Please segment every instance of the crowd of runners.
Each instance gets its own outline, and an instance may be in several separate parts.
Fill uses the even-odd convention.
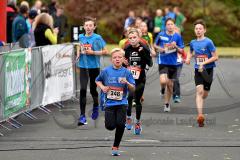
[[[159,110],[163,109],[164,112],[170,112],[172,99],[174,103],[180,103],[181,101],[179,77],[184,63],[189,65],[192,57],[194,57],[194,61],[196,92],[196,106],[198,115],[196,119],[200,127],[203,127],[205,118],[203,112],[203,107],[204,101],[207,97],[210,90],[213,79],[213,70],[215,66],[215,62],[218,58],[214,44],[211,39],[205,37],[206,25],[203,20],[198,20],[194,23],[193,27],[196,37],[189,43],[190,49],[187,55],[183,48],[185,47],[181,33],[181,29],[175,23],[175,19],[171,17],[167,17],[164,22],[164,27],[159,29],[159,32],[153,36],[148,28],[148,23],[141,19],[134,19],[133,21],[127,18],[124,27],[124,37],[119,43],[119,48],[115,48],[110,52],[112,65],[100,70],[100,56],[105,55],[109,53],[106,47],[106,43],[100,35],[95,33],[96,25],[96,19],[91,17],[86,17],[83,24],[85,33],[79,35],[79,40],[80,44],[78,48],[77,55],[78,62],[77,65],[80,69],[80,115],[78,123],[79,126],[87,124],[87,118],[85,114],[86,104],[86,98],[88,79],[90,79],[90,90],[93,100],[93,106],[91,118],[95,121],[99,115],[99,107],[105,111],[105,127],[109,130],[115,130],[115,137],[112,149],[112,155],[116,156],[119,155],[119,146],[125,129],[132,130],[135,135],[141,135],[143,129],[141,124],[142,102],[144,99],[143,95],[146,81],[146,69],[153,66],[153,62],[158,64],[160,87],[161,85],[159,99],[163,98],[164,103],[163,107],[159,106]],[[132,106],[135,106],[136,112],[136,117],[132,118]],[[101,89],[101,94],[97,93],[97,86]],[[130,20],[134,24],[128,25]],[[129,15],[133,14],[131,10]],[[155,56],[156,62],[153,61]]]
[[[119,146],[125,129],[132,130],[135,135],[141,135],[143,130],[141,122],[145,84],[147,79],[146,70],[153,66],[155,62],[158,66],[160,87],[159,92],[159,98],[164,102],[164,106],[159,106],[159,110],[166,112],[171,112],[171,107],[172,103],[181,103],[181,96],[179,79],[181,72],[184,63],[189,65],[193,56],[195,73],[194,77],[196,86],[196,100],[197,116],[196,120],[198,123],[199,127],[203,127],[205,118],[203,113],[204,101],[206,99],[211,88],[215,63],[218,59],[215,46],[211,39],[205,37],[206,29],[206,23],[202,20],[197,20],[193,25],[193,29],[196,37],[189,43],[190,50],[186,52],[182,35],[186,19],[178,7],[166,7],[165,9],[156,9],[156,17],[150,18],[148,11],[144,10],[140,16],[136,16],[134,11],[130,11],[123,25],[123,37],[119,42],[119,47],[109,52],[106,48],[106,43],[101,35],[94,33],[97,26],[96,18],[90,17],[85,17],[83,25],[85,32],[79,35],[79,43],[76,54],[77,64],[76,64],[80,71],[80,116],[78,120],[78,126],[87,125],[86,108],[86,102],[88,81],[90,81],[90,93],[93,99],[93,105],[91,119],[96,120],[99,116],[99,109],[105,110],[105,127],[109,130],[115,130],[115,136],[114,143],[112,147],[112,155],[116,156],[119,155]],[[63,15],[62,7],[56,5],[56,0],[52,0],[48,7],[44,9],[40,0],[37,0],[34,6],[30,9],[29,4],[24,0],[19,7],[19,15],[16,16],[14,5],[16,5],[15,0],[10,0],[7,10],[10,18],[8,23],[11,30],[8,35],[8,43],[16,42],[26,35],[31,43],[26,44],[25,47],[39,46],[60,43],[64,35],[65,19]],[[100,70],[100,56],[110,54],[112,65]],[[132,116],[132,109],[134,105],[136,112],[135,117]],[[98,93],[97,87],[101,88],[101,93]],[[36,38],[33,41],[30,35]]]

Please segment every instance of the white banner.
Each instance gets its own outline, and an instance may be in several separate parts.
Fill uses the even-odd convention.
[[[73,49],[74,51],[73,45],[68,45],[64,44],[66,45],[56,45],[43,47],[42,50],[43,61],[44,73],[45,82],[44,87],[44,92],[43,96],[42,105],[45,105],[61,101],[67,100],[73,97],[74,95],[74,89],[73,68],[73,58],[72,60],[73,53]]]

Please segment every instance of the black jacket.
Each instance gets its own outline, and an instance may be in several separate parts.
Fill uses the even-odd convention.
[[[34,33],[36,45],[37,46],[51,45],[52,44],[49,39],[48,40],[45,36],[45,32],[47,29],[51,29],[50,27],[44,24],[41,24],[41,23],[37,25],[34,31]]]

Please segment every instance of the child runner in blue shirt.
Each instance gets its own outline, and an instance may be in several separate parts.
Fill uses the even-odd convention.
[[[76,66],[80,68],[80,115],[78,123],[78,125],[83,125],[87,124],[87,120],[85,115],[86,105],[86,99],[87,87],[89,79],[90,79],[90,92],[92,96],[93,100],[93,106],[92,119],[95,120],[98,118],[98,96],[97,87],[95,83],[95,78],[99,75],[100,71],[100,56],[107,53],[108,52],[106,48],[105,49],[106,44],[105,42],[100,35],[94,33],[94,31],[96,27],[96,19],[91,17],[86,17],[84,20],[84,27],[85,33],[79,35],[80,49],[78,46],[77,53],[77,59],[79,59],[79,61]]]
[[[190,60],[194,52],[195,66],[195,73],[196,95],[196,103],[198,114],[197,120],[200,128],[204,126],[204,122],[203,109],[204,99],[206,99],[210,90],[213,79],[213,68],[216,67],[215,62],[216,61],[218,60],[218,56],[216,52],[216,49],[211,39],[207,38],[204,34],[206,33],[206,25],[204,21],[202,20],[197,20],[194,24],[195,28],[194,30],[197,38],[196,39],[191,41],[190,44],[190,54],[188,54],[188,57],[186,61],[186,64],[190,64]]]
[[[128,93],[128,90],[134,91],[135,89],[135,81],[130,71],[124,67],[122,66],[124,59],[124,54],[125,54],[123,50],[119,48],[116,48],[111,51],[111,60],[113,65],[110,66],[105,68],[99,75],[96,79],[96,83],[103,93],[104,98],[105,116],[105,125],[106,129],[111,130],[112,130],[116,129],[114,143],[112,149],[112,155],[115,156],[121,155],[119,153],[119,146],[124,132],[126,119],[126,111],[128,103],[127,97]]]
[[[184,47],[184,44],[181,35],[175,32],[175,27],[174,20],[170,18],[168,19],[167,19],[165,24],[166,26],[166,31],[160,32],[156,38],[154,46],[156,50],[159,54],[158,55],[157,61],[159,65],[160,82],[161,88],[161,94],[164,95],[164,112],[170,112],[170,100],[172,96],[173,92],[173,80],[176,79],[177,73],[177,65],[178,67],[177,56],[178,52],[182,52]],[[167,90],[166,94],[165,92],[165,87]]]

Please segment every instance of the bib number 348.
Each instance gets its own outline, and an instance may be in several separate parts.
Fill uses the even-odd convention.
[[[107,98],[113,100],[122,100],[123,98],[123,89],[118,87],[110,87],[109,91],[107,93]]]

